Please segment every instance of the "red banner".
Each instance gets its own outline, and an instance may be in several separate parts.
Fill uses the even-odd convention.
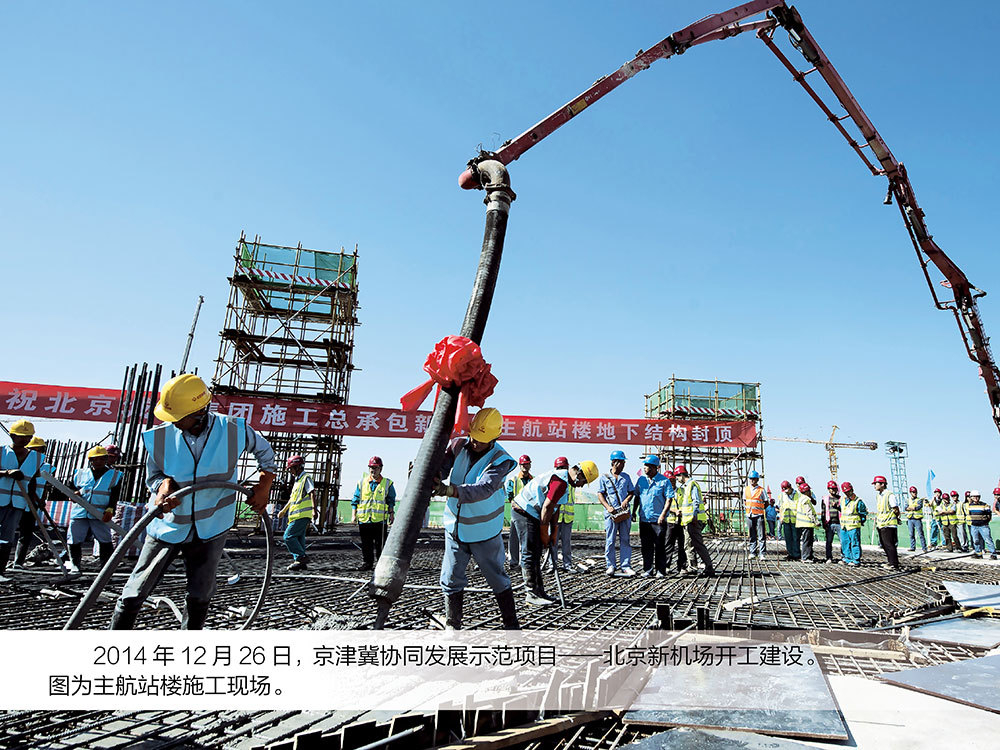
[[[751,421],[720,421],[613,419],[519,416],[505,415],[502,440],[538,442],[626,444],[638,445],[753,448],[757,440],[756,424]],[[348,405],[338,406],[296,401],[216,395],[213,399],[214,408],[221,413],[244,418],[256,429],[264,431],[352,436],[421,438],[430,422],[431,411],[404,412],[400,409]],[[120,393],[105,390],[0,381],[0,413],[22,416],[108,422],[116,421]]]

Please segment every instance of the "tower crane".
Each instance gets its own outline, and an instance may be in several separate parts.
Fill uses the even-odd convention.
[[[799,438],[777,437],[767,437],[766,440],[785,442],[797,442],[823,445],[826,449],[828,453],[830,474],[832,479],[837,482],[838,476],[838,464],[836,452],[836,448],[865,449],[875,451],[878,447],[878,443],[873,441],[848,443],[838,442],[834,442],[833,438],[838,428],[837,424],[833,426],[830,437],[827,441],[823,441]]]

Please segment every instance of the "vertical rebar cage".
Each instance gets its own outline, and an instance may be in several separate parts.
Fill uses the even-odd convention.
[[[358,305],[358,252],[313,250],[306,248],[264,244],[257,235],[251,242],[242,232],[237,247],[224,328],[220,333],[220,348],[212,387],[220,394],[284,399],[339,405],[348,403]],[[341,481],[342,439],[334,435],[306,435],[281,431],[278,426],[273,430],[262,430],[274,448],[280,467],[290,455],[302,454],[316,485],[314,499],[319,503],[325,520],[329,506],[336,507]],[[238,520],[255,518],[244,505],[238,514]]]
[[[685,464],[692,478],[701,485],[708,512],[710,530],[717,532],[744,531],[746,526],[742,494],[749,472],[755,468],[763,475],[762,430],[762,415],[759,383],[679,379],[673,376],[666,384],[661,383],[655,392],[645,396],[645,415],[647,419],[674,419],[696,421],[754,421],[757,427],[757,440],[754,447],[701,447],[688,445],[647,446],[647,452],[660,456],[665,468]]]

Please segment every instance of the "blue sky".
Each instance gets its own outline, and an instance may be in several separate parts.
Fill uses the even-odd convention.
[[[486,6],[459,3],[385,4],[333,3],[3,4],[0,17],[8,33],[0,55],[6,81],[0,213],[7,315],[2,380],[117,387],[125,364],[144,360],[176,367],[198,294],[207,298],[191,362],[212,373],[239,230],[273,243],[329,249],[360,247],[361,305],[351,401],[386,406],[422,379],[421,364],[436,340],[460,328],[483,234],[482,194],[459,191],[456,178],[481,142],[487,149],[515,136],[642,49],[726,3],[700,1],[630,5],[508,2],[492,16]],[[746,35],[693,49],[640,74],[510,166],[516,192],[499,286],[483,346],[501,382],[492,404],[508,413],[608,417],[641,415],[644,395],[670,376],[762,382],[765,434],[823,439],[839,423],[838,440],[907,441],[911,481],[921,484],[929,465],[949,488],[995,487],[997,436],[981,386],[950,315],[934,309],[896,208],[881,205],[886,181],[873,178],[760,41]],[[980,302],[988,332],[1000,331],[1000,275],[994,249],[997,92],[993,69],[1000,8],[984,1],[966,5],[959,33],[934,2],[802,2],[801,15],[900,160],[905,163],[935,239],[978,286],[993,293]],[[827,456],[821,447],[770,443],[764,450],[768,483],[799,474],[825,485]],[[403,477],[415,442],[349,439],[344,474],[352,482],[373,452],[386,458],[388,476]],[[882,452],[842,451],[841,476],[862,485],[889,468]],[[510,444],[513,453],[529,450],[541,466],[561,453],[606,463],[606,447]],[[104,434],[99,426],[45,425],[51,436]]]

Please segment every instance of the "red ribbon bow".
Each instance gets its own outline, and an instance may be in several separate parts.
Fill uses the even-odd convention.
[[[436,344],[435,348],[428,356],[423,368],[430,376],[429,380],[401,396],[400,402],[404,411],[416,411],[425,400],[436,383],[438,390],[456,385],[461,387],[456,415],[455,428],[456,433],[468,432],[469,426],[468,406],[482,407],[486,399],[493,393],[498,380],[491,372],[491,366],[484,361],[481,348],[469,338],[461,336],[447,336]]]

